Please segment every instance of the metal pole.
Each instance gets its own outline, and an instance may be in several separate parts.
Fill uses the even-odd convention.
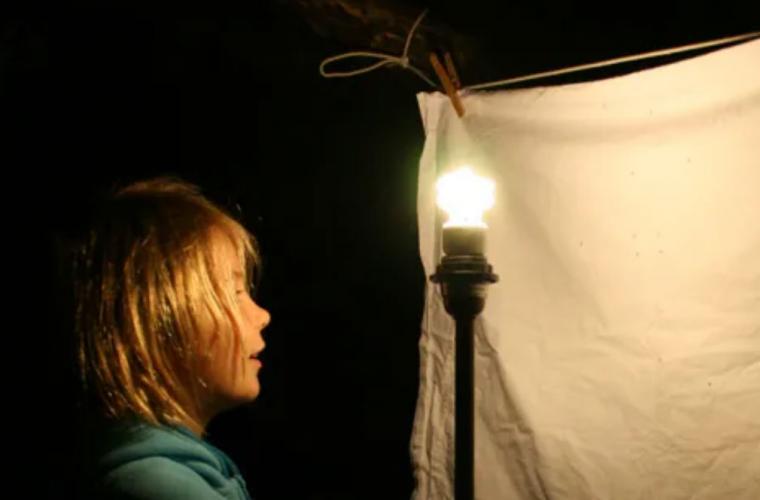
[[[473,330],[474,316],[462,315],[455,318],[456,324],[455,407],[455,500],[474,500],[474,350],[474,341]]]
[[[475,319],[482,311],[485,305],[487,285],[499,280],[482,254],[448,255],[444,256],[435,274],[431,277],[432,281],[440,284],[446,310],[454,318],[456,326],[455,339],[455,456],[454,487],[456,500],[474,500],[474,340],[473,327]]]

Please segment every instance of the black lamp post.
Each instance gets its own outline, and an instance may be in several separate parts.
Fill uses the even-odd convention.
[[[443,229],[443,257],[431,280],[440,284],[446,310],[453,318],[456,324],[455,343],[456,350],[455,369],[455,500],[474,500],[474,321],[484,308],[488,285],[498,280],[484,254],[486,226],[479,220],[483,212],[492,202],[492,184],[480,178],[478,184],[487,188],[484,194],[481,188],[480,194],[486,196],[486,203],[482,197],[473,198],[474,208],[469,207],[469,215],[475,213],[477,221],[460,220],[457,224],[455,211],[467,202],[466,196],[457,196],[457,203],[447,205],[441,194],[442,185],[439,181],[439,204],[449,212],[450,220]],[[456,190],[467,189],[468,181],[475,179],[471,172],[457,178],[457,182],[449,182],[449,188]]]

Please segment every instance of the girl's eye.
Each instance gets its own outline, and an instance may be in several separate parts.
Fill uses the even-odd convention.
[[[236,293],[237,295],[241,295],[246,294],[251,296],[252,297],[254,296],[255,288],[253,284],[249,285],[251,286],[245,287],[246,286],[236,288]]]

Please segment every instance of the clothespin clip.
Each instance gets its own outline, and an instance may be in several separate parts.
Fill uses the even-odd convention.
[[[461,84],[455,67],[450,53],[447,51],[444,55],[444,60],[447,72],[454,87],[457,91],[461,89]]]
[[[447,66],[449,66],[449,73],[444,69],[435,53],[431,52],[430,57],[430,61],[457,114],[460,118],[464,116],[465,110],[460,99],[457,91],[459,83],[459,80],[448,52],[446,55]]]

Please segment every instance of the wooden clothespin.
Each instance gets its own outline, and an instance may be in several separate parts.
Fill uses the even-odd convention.
[[[455,67],[450,52],[446,52],[444,55],[444,60],[447,72],[449,76],[452,83],[456,90],[461,90],[461,84]]]
[[[455,85],[450,76],[441,64],[436,54],[431,51],[430,58],[431,63],[455,110],[460,118],[464,116],[465,110],[460,99]],[[459,84],[458,78],[453,70],[453,62],[450,66],[454,75],[453,79]],[[450,60],[450,56],[446,59]]]

